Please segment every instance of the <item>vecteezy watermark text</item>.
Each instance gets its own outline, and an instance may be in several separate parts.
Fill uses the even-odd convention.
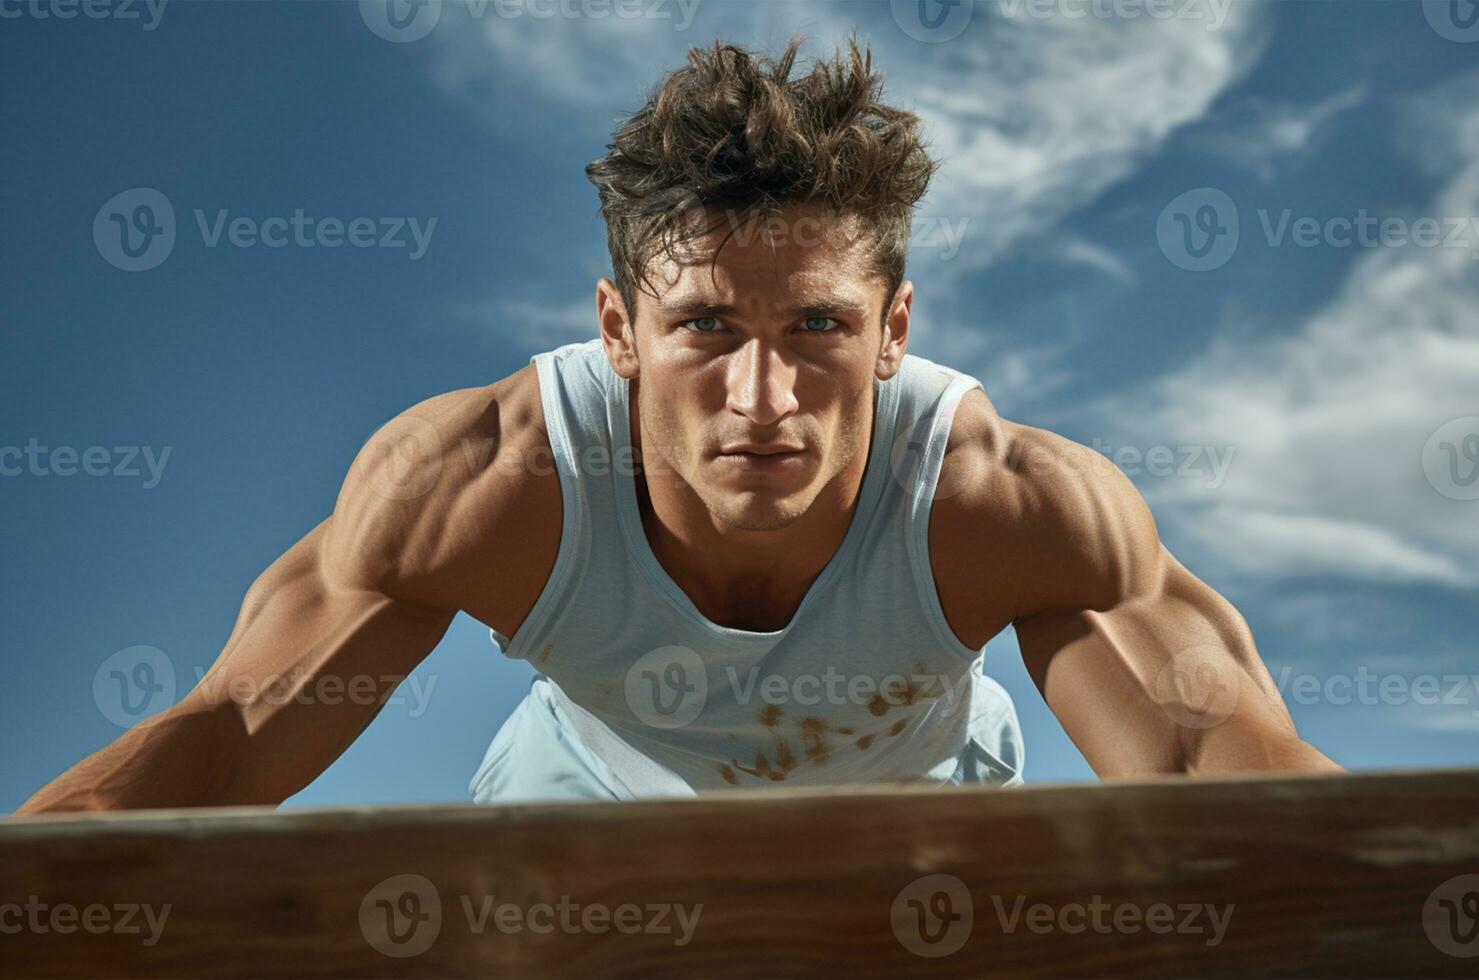
[[[359,0],[360,16],[367,28],[378,37],[396,43],[410,43],[426,37],[438,26],[444,8],[461,8],[469,19],[479,20],[489,15],[508,20],[525,18],[537,21],[555,19],[570,20],[579,19],[602,20],[609,18],[632,20],[671,21],[676,32],[686,30],[691,24],[700,0],[455,0],[379,0]]]
[[[1219,906],[1208,903],[1155,903],[1144,906],[1133,903],[1110,903],[1094,894],[1088,903],[1074,902],[1055,905],[1038,901],[1028,906],[1026,895],[1014,896],[1010,909],[1001,895],[992,895],[992,901],[1001,931],[1010,934],[1022,927],[1036,934],[1059,932],[1074,934],[1092,932],[1101,934],[1150,932],[1154,934],[1209,935],[1204,944],[1213,948],[1223,941],[1236,903]]]
[[[144,476],[143,489],[151,489],[158,485],[172,450],[171,446],[158,447],[129,445],[112,447],[96,445],[86,447],[42,445],[36,437],[30,437],[24,446],[10,445],[0,446],[0,477],[16,477],[26,475],[38,477],[69,477],[74,476],[136,478]],[[147,475],[138,468],[141,461],[147,471]]]
[[[169,0],[0,0],[0,20],[11,20],[25,18],[40,20],[71,20],[79,16],[93,20],[142,21],[142,31],[153,32],[159,25]]]
[[[1205,21],[1207,31],[1219,30],[1226,21],[1233,0],[993,0],[992,5],[1005,18],[1024,16],[1036,19],[1154,20]]]
[[[1085,902],[1029,902],[1028,896],[992,894],[990,899],[1001,934],[1012,934],[1022,929],[1035,934],[1060,933],[1136,934],[1143,931],[1161,935],[1206,936],[1205,946],[1218,947],[1226,936],[1236,904],[1184,903],[1154,903],[1112,902],[1095,893]],[[909,883],[895,896],[890,913],[894,934],[903,947],[921,957],[936,958],[950,955],[962,949],[977,926],[975,904],[970,888],[960,878],[947,874],[928,874]]]
[[[290,214],[262,217],[236,214],[222,207],[209,212],[198,208],[192,211],[200,240],[206,248],[230,247],[244,249],[260,246],[272,249],[336,249],[346,246],[358,249],[404,249],[410,262],[425,256],[437,225],[438,217],[372,216],[339,217],[310,215],[304,208],[294,208]],[[164,193],[152,188],[134,188],[115,195],[102,205],[93,221],[93,239],[98,252],[109,264],[128,272],[148,271],[162,264],[175,248],[178,232],[173,204]]]
[[[396,692],[404,681],[411,696],[408,717],[416,718],[424,714],[439,676],[430,674],[424,683],[417,675],[387,674],[378,675],[362,674],[345,675],[328,673],[316,674],[302,667],[293,667],[286,671],[257,677],[238,675],[221,681],[197,667],[197,684],[209,703],[221,704],[228,700],[240,705],[258,704],[281,705],[289,703],[334,705],[342,704],[398,706],[408,701]]]
[[[1469,215],[1377,216],[1360,207],[1353,215],[1320,216],[1296,213],[1290,208],[1257,208],[1255,213],[1266,245],[1272,249],[1292,245],[1298,248],[1405,248],[1466,250],[1479,261],[1479,217]],[[1176,266],[1194,272],[1207,272],[1225,265],[1237,250],[1243,229],[1239,209],[1228,194],[1216,188],[1205,187],[1183,192],[1167,204],[1157,218],[1156,235],[1162,253]]]
[[[424,256],[438,220],[431,216],[423,226],[418,217],[357,217],[345,220],[335,217],[312,217],[299,207],[290,216],[259,219],[249,216],[231,216],[227,209],[218,209],[208,220],[204,211],[197,208],[193,213],[203,241],[207,247],[216,248],[223,238],[233,247],[248,248],[261,244],[269,248],[301,247],[337,248],[345,244],[357,248],[413,248],[407,255],[411,262]],[[408,230],[410,241],[404,235]]]
[[[966,668],[953,674],[919,671],[876,676],[863,673],[846,673],[830,665],[820,672],[763,673],[757,666],[743,672],[729,664],[713,678],[701,655],[684,645],[667,645],[650,651],[635,660],[625,673],[624,692],[628,706],[642,723],[661,729],[683,728],[701,715],[712,690],[728,690],[727,702],[744,706],[760,703],[758,717],[769,727],[779,723],[784,713],[781,708],[809,708],[819,705],[855,707],[857,719],[882,716],[892,709],[938,702],[949,708],[968,699],[976,675]],[[901,733],[906,720],[888,732],[891,736]],[[863,734],[848,728],[836,729],[848,736]]]
[[[1159,478],[1173,477],[1203,480],[1208,488],[1216,489],[1225,482],[1235,451],[1234,446],[1160,445],[1143,448],[1126,445],[1112,447],[1096,436],[1090,444],[1092,448],[1114,463],[1128,476],[1136,476],[1142,473]]]
[[[507,936],[526,932],[544,936],[553,933],[602,935],[610,932],[672,936],[673,946],[687,946],[698,927],[704,905],[664,902],[580,903],[563,893],[554,901],[527,903],[500,900],[495,894],[462,894],[456,896],[466,930],[476,936],[492,930]],[[430,879],[418,874],[397,874],[381,881],[368,891],[361,902],[359,918],[362,935],[370,946],[388,957],[406,958],[422,954],[433,945],[446,923],[441,893]]]
[[[1280,692],[1287,700],[1300,705],[1327,704],[1341,706],[1354,704],[1394,706],[1411,703],[1422,706],[1471,707],[1473,716],[1479,717],[1479,674],[1439,674],[1424,673],[1411,675],[1373,672],[1363,665],[1354,672],[1319,675],[1306,672],[1295,673],[1294,667],[1285,666],[1279,673],[1276,682]]]
[[[15,902],[0,903],[0,934],[15,935],[24,932],[35,934],[55,933],[65,935],[81,931],[94,934],[142,935],[141,944],[149,948],[157,944],[171,912],[172,903],[165,903],[157,908],[149,903],[92,903],[81,906],[71,903],[49,903],[34,895],[29,895],[25,903]]]
[[[891,6],[895,22],[905,34],[916,40],[928,43],[943,43],[961,35],[971,23],[975,12],[980,11],[983,19],[992,15],[1011,21],[1060,19],[1070,21],[1085,20],[1170,20],[1204,22],[1207,31],[1219,30],[1225,23],[1233,0],[892,0]]]

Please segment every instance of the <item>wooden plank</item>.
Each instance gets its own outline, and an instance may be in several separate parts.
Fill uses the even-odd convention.
[[[5,976],[523,976],[1477,976],[1479,967],[1479,768],[1346,775],[1180,778],[1012,789],[881,786],[863,789],[730,791],[687,800],[502,806],[403,806],[281,811],[253,808],[100,814],[0,821],[0,972]]]

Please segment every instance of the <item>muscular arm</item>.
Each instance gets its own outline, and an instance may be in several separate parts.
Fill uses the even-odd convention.
[[[1341,768],[1300,737],[1258,653],[1245,621],[1226,599],[1195,577],[1160,545],[1146,543],[1156,582],[1124,594],[1102,609],[1038,613],[1017,619],[1016,630],[1025,663],[1037,686],[1073,741],[1100,776],[1271,770],[1337,770]]]
[[[216,663],[178,704],[140,723],[42,788],[17,811],[18,816],[51,811],[279,803],[308,784],[341,754],[367,726],[398,683],[440,640],[453,613],[410,604],[334,569],[345,557],[330,553],[332,516],[316,527],[263,572],[247,591],[234,632]]]
[[[455,549],[486,538],[467,526],[466,512],[485,519],[500,508],[477,506],[460,490],[469,468],[454,455],[469,418],[488,416],[488,398],[471,389],[422,403],[388,424],[362,449],[345,480],[333,513],[263,571],[246,592],[235,627],[215,664],[179,703],[135,726],[40,789],[16,813],[22,815],[74,810],[279,803],[308,784],[335,760],[370,723],[401,680],[438,644],[458,609],[450,583],[462,578]],[[497,500],[497,486],[482,486]]]
[[[1227,600],[1185,568],[1163,546],[1148,507],[1129,479],[1100,453],[1047,432],[984,417],[980,398],[962,443],[971,486],[951,508],[940,537],[967,542],[953,547],[956,563],[994,566],[986,575],[1004,599],[991,633],[1010,621],[1015,628],[1026,667],[1064,729],[1100,777],[1140,774],[1278,770],[1337,771],[1341,768],[1301,738],[1258,652],[1245,620]]]

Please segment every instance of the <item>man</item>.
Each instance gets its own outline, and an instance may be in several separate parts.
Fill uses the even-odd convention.
[[[1140,494],[1103,456],[1051,433],[1001,419],[975,379],[906,353],[914,289],[902,276],[912,213],[937,165],[923,151],[914,116],[879,102],[882,84],[858,46],[792,80],[799,39],[775,62],[726,44],[696,50],[616,132],[608,153],[586,169],[600,193],[614,273],[596,284],[598,339],[547,353],[500,382],[432,397],[389,422],[355,459],[332,512],[252,584],[223,653],[195,690],[42,788],[18,812],[280,802],[309,783],[356,738],[380,707],[373,698],[292,696],[373,678],[380,700],[436,645],[459,609],[485,623],[505,654],[528,660],[539,672],[528,696],[498,734],[472,784],[474,799],[621,798],[743,787],[913,780],[1007,784],[1021,779],[1021,742],[1010,702],[980,671],[982,647],[1010,624],[1047,702],[1099,775],[1340,768],[1299,737],[1237,611],[1166,552]]]

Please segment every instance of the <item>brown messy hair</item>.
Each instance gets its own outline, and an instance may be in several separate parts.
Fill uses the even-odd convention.
[[[829,217],[860,222],[877,274],[885,281],[889,303],[903,278],[913,212],[938,165],[926,154],[915,114],[881,103],[882,78],[873,71],[871,51],[860,51],[855,36],[829,61],[818,61],[807,75],[789,78],[803,37],[794,37],[778,60],[717,40],[712,49],[690,48],[686,65],[660,80],[645,105],[616,128],[607,153],[587,166],[586,174],[598,189],[615,280],[630,317],[635,317],[638,284],[649,286],[647,264],[660,252],[676,259],[674,247],[717,228],[703,223],[721,208],[733,223],[736,212],[748,220],[796,204],[821,206]]]

